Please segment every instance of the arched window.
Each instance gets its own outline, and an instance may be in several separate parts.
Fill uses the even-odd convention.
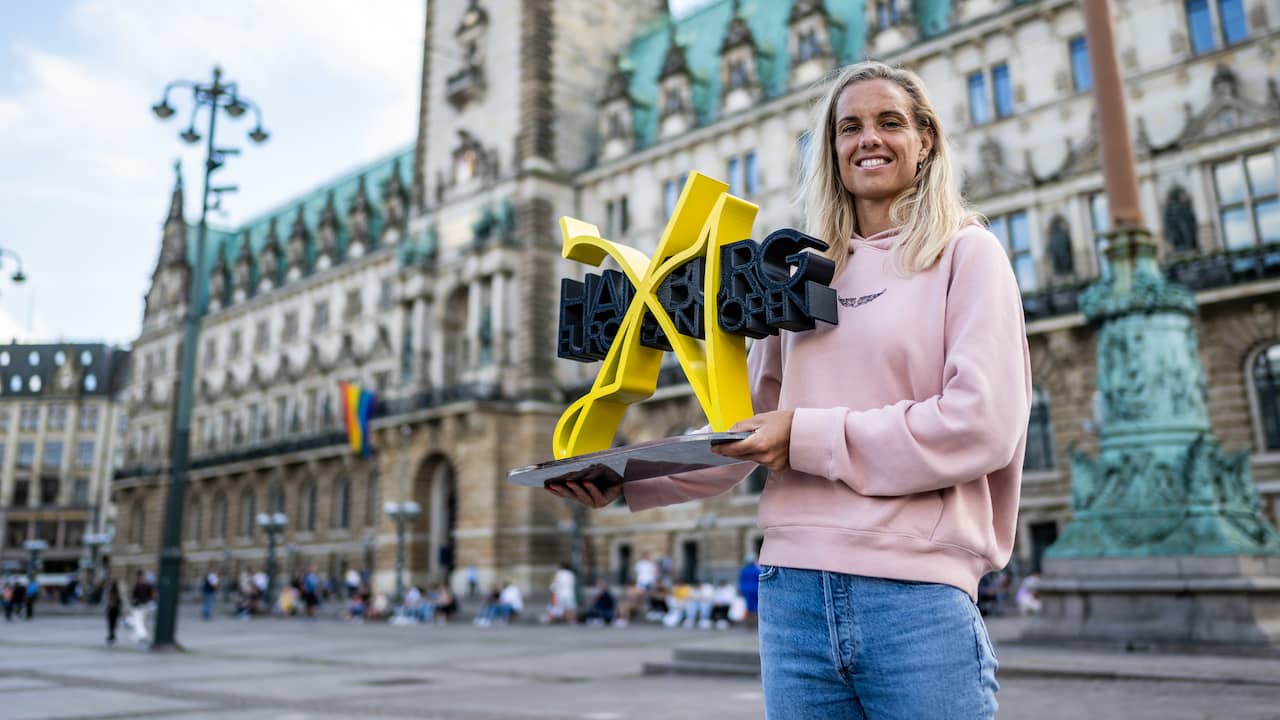
[[[347,477],[341,477],[334,481],[333,516],[332,523],[334,528],[341,529],[347,529],[350,525],[351,482]]]
[[[201,540],[203,533],[203,502],[198,498],[193,498],[191,504],[189,511],[189,524],[188,526],[189,534],[188,540],[196,544]]]
[[[1023,470],[1052,470],[1055,466],[1055,460],[1049,401],[1047,395],[1039,388],[1034,388],[1028,428],[1026,452],[1023,465]]]
[[[1258,425],[1261,431],[1261,439],[1265,450],[1280,450],[1280,342],[1258,352],[1253,362],[1252,370],[1254,391],[1257,403]]]
[[[226,538],[227,530],[227,503],[225,495],[220,492],[214,497],[213,503],[212,534],[212,539],[218,540],[222,540]]]
[[[307,480],[304,484],[299,497],[298,529],[312,533],[315,529],[316,499],[316,486],[314,480]]]
[[[256,497],[252,489],[247,488],[242,491],[240,499],[240,537],[253,538],[256,516]]]
[[[375,467],[370,473],[367,483],[365,524],[370,527],[376,527],[378,521],[380,509],[380,481],[377,469]]]

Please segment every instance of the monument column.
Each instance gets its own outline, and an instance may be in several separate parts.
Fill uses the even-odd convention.
[[[1115,48],[1110,0],[1083,0],[1110,219],[1108,265],[1099,280],[1080,295],[1080,309],[1097,331],[1097,384],[1102,418],[1097,459],[1075,452],[1071,458],[1073,519],[1046,553],[1040,590],[1044,608],[1026,634],[1029,638],[1151,644],[1173,647],[1191,645],[1266,645],[1280,642],[1280,534],[1264,520],[1250,470],[1248,450],[1226,455],[1213,436],[1207,410],[1207,392],[1194,323],[1198,307],[1189,288],[1167,282],[1156,260],[1157,247],[1142,217],[1122,80]]]

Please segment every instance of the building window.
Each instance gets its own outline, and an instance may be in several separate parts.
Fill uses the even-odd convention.
[[[204,357],[204,364],[208,365],[212,365],[216,363],[217,347],[216,339],[212,338],[206,339]]]
[[[986,75],[982,70],[969,74],[967,81],[972,125],[984,124],[992,120],[993,99],[987,93]],[[994,92],[994,106],[995,118],[1003,118],[1011,116],[1014,111],[1014,99],[1008,64],[1002,63],[991,67],[991,79]]]
[[[1001,242],[1010,256],[1020,289],[1025,293],[1037,288],[1035,264],[1031,248],[1030,227],[1025,210],[993,218],[989,221],[991,230]]]
[[[758,175],[756,155],[752,150],[743,155],[731,157],[728,162],[728,178],[730,194],[740,197],[750,197],[758,193]]]
[[[227,503],[225,495],[219,493],[214,497],[213,504],[213,512],[211,532],[212,532],[212,539],[219,540],[225,539],[227,528]]]
[[[16,467],[20,469],[30,469],[34,466],[35,443],[29,441],[19,442]]]
[[[50,406],[47,421],[48,430],[62,430],[66,428],[67,408],[65,405],[58,404]]]
[[[252,538],[254,534],[254,530],[256,519],[256,497],[251,489],[246,489],[242,491],[240,502],[240,536],[246,538]]]
[[[193,499],[189,514],[190,519],[189,530],[189,540],[194,543],[198,543],[201,539],[203,534],[203,503],[198,499]]]
[[[130,527],[129,540],[130,544],[137,546],[141,546],[143,542],[145,523],[145,506],[141,500],[135,500],[132,506],[130,517]]]
[[[76,464],[78,468],[89,468],[93,466],[94,446],[94,441],[80,441],[77,446],[77,457]]]
[[[877,0],[875,5],[876,11],[877,25],[879,29],[885,29],[896,25],[900,22],[901,18],[897,0]]]
[[[380,283],[378,306],[381,309],[388,309],[393,305],[394,299],[393,286],[391,280],[387,279],[383,279]]]
[[[1275,344],[1258,353],[1253,364],[1252,373],[1264,449],[1270,451],[1280,450],[1280,344]]]
[[[0,432],[7,432],[9,428],[11,414],[8,408],[0,407]]]
[[[242,349],[242,335],[239,329],[231,331],[230,338],[228,356],[233,359],[240,356]]]
[[[628,197],[624,195],[616,199],[611,199],[606,202],[606,234],[612,238],[625,236],[630,226]]]
[[[60,469],[62,465],[63,441],[49,441],[45,443],[42,461],[42,466],[44,470],[55,470]]]
[[[664,181],[663,186],[663,196],[664,216],[669,217],[673,214],[685,181],[685,175],[678,178],[671,178]]]
[[[30,500],[30,484],[28,480],[23,479],[21,480],[16,480],[14,484],[13,499],[13,506],[19,508],[28,507]],[[11,528],[14,523],[11,522]]]
[[[1229,249],[1241,249],[1272,242],[1280,242],[1280,199],[1278,195],[1275,162],[1272,152],[1268,151],[1217,164],[1213,169],[1214,181],[1224,245]]]
[[[985,124],[991,120],[990,102],[987,95],[985,77],[984,73],[980,71],[969,75],[967,81],[971,118],[972,125]]]
[[[39,407],[23,407],[20,411],[20,417],[19,426],[21,431],[30,431],[38,428],[39,418]]]
[[[299,326],[298,311],[291,311],[285,314],[283,323],[282,340],[287,343],[294,340],[298,337]]]
[[[91,406],[82,408],[79,417],[78,424],[79,430],[96,430],[98,426],[100,412],[100,408],[95,406]]]
[[[797,37],[797,47],[798,51],[797,64],[802,64],[808,61],[821,56],[823,53],[823,47],[816,27],[812,27],[805,31],[800,32]]]
[[[1053,469],[1056,464],[1054,450],[1048,398],[1040,388],[1033,388],[1026,448],[1023,465],[1025,471]]]
[[[1069,40],[1069,51],[1074,87],[1076,91],[1088,91],[1092,89],[1091,68],[1087,51],[1087,42],[1084,36],[1080,36]]]
[[[1201,54],[1213,50],[1215,46],[1211,14],[1210,16],[1209,0],[1187,0],[1186,5],[1187,22],[1194,54]]]
[[[363,313],[363,301],[361,292],[358,288],[347,291],[343,309],[343,316],[346,321],[360,317]]]
[[[366,502],[366,511],[365,524],[369,527],[377,527],[380,508],[380,479],[376,469],[373,469],[370,474],[367,485]]]
[[[1224,43],[1230,45],[1244,41],[1248,36],[1247,23],[1242,0],[1218,0],[1218,9]]]
[[[57,477],[43,476],[40,480],[40,504],[46,506],[56,505],[58,501],[58,497],[60,493],[60,483]]]
[[[1247,22],[1242,0],[1194,0],[1188,0],[1185,4],[1188,28],[1193,52],[1198,55],[1217,49],[1219,37],[1224,45],[1231,45],[1244,41],[1248,36]],[[1218,25],[1220,32],[1215,32],[1215,21]]]
[[[1014,101],[1008,65],[1003,63],[992,68],[992,77],[995,96],[995,105],[997,118],[1004,118],[1012,115],[1014,110]]]
[[[329,322],[329,306],[328,301],[321,301],[314,304],[312,322],[312,331],[322,331],[328,328]]]
[[[260,351],[265,350],[269,344],[269,325],[267,320],[260,320],[256,325],[254,343],[254,351]]]
[[[88,480],[83,478],[79,478],[74,481],[73,488],[73,498],[72,503],[77,506],[87,506],[89,503],[89,494],[90,484]]]
[[[350,512],[351,486],[348,478],[342,477],[335,482],[334,495],[333,527],[337,529],[348,529],[350,525]]]
[[[300,530],[311,532],[315,531],[316,499],[316,488],[314,480],[307,480],[299,497],[299,521],[298,526]]]

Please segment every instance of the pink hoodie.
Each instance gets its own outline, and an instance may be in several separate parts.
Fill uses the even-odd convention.
[[[849,264],[832,283],[839,297],[839,324],[801,333],[786,332],[755,343],[748,366],[755,412],[794,409],[790,443],[790,470],[770,475],[760,500],[759,523],[766,531],[760,561],[765,564],[954,585],[975,597],[980,576],[1008,562],[1014,540],[1031,392],[1030,362],[1020,293],[1005,250],[989,230],[973,224],[959,231],[931,270],[906,276],[896,267],[896,229],[851,241]],[[623,492],[632,511],[721,494],[746,476],[744,464],[627,483]]]

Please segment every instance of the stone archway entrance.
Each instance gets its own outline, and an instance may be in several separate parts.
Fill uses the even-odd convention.
[[[411,547],[410,574],[414,583],[430,583],[447,582],[454,565],[454,534],[457,518],[457,486],[455,469],[447,458],[441,455],[433,455],[424,461],[415,477],[411,498],[421,506],[423,512],[415,522]]]

